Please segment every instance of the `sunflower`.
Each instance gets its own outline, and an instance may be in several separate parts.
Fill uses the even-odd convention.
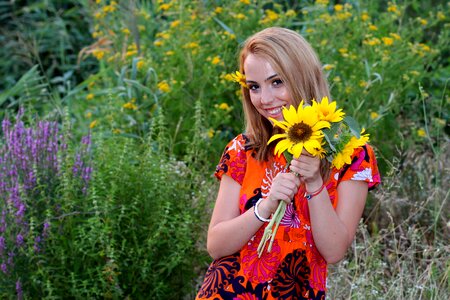
[[[283,106],[283,114],[284,120],[280,121],[270,118],[274,125],[284,130],[284,133],[273,135],[268,142],[268,144],[278,139],[282,138],[284,139],[278,142],[275,148],[275,154],[278,155],[282,154],[286,150],[297,158],[301,155],[303,148],[313,155],[323,156],[322,145],[322,141],[324,136],[322,132],[322,128],[330,128],[330,124],[328,121],[320,120],[319,115],[316,108],[311,106],[303,107],[303,100],[297,110],[292,105],[288,109]]]
[[[246,79],[245,75],[241,73],[238,71],[236,71],[235,74],[231,74],[233,81],[234,81],[240,84],[242,87],[247,88],[248,88],[247,84],[246,83]]]
[[[350,139],[345,145],[342,150],[337,153],[334,157],[332,161],[332,166],[337,167],[335,168],[339,169],[346,164],[351,164],[352,160],[351,161],[351,157],[355,149],[364,145],[368,142],[369,138],[369,134],[363,134],[365,130],[363,129],[361,132],[360,138],[353,136]]]
[[[319,116],[319,119],[322,120],[332,122],[338,122],[342,121],[345,114],[341,109],[336,110],[336,102],[334,101],[330,103],[329,102],[328,97],[323,97],[320,103],[319,103],[314,100],[312,102],[312,106],[316,108],[318,112]]]

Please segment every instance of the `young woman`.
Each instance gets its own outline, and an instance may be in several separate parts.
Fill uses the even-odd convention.
[[[311,46],[296,32],[282,28],[268,28],[248,38],[240,52],[240,72],[245,74],[246,85],[242,88],[246,127],[245,133],[234,138],[226,147],[214,176],[221,180],[218,195],[208,231],[207,248],[213,259],[196,299],[325,299],[327,263],[335,263],[343,258],[354,237],[360,219],[362,215],[368,190],[380,182],[374,152],[368,144],[354,150],[351,164],[345,165],[340,169],[331,169],[329,164],[303,150],[299,159],[293,159],[287,173],[285,157],[273,155],[274,146],[266,144],[274,132],[273,126],[268,118],[282,120],[282,107],[298,106],[303,99],[308,104],[313,99],[321,99],[329,94],[327,82],[321,71],[321,64]],[[288,204],[270,252],[266,250],[258,258],[257,249],[270,216],[275,212],[280,200]],[[308,200],[304,197],[305,193],[315,195]]]

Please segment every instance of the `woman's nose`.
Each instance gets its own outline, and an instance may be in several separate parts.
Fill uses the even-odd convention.
[[[261,103],[263,104],[267,104],[272,102],[273,100],[273,95],[269,88],[262,88],[261,95]]]

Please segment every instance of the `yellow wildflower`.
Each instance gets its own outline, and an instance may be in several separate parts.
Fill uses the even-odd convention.
[[[361,16],[362,21],[364,22],[368,20],[370,18],[367,12],[363,12]]]
[[[166,81],[162,81],[158,83],[157,86],[160,91],[166,93],[170,91],[170,87],[168,83]]]
[[[240,0],[241,3],[248,5],[250,4],[250,0]]]
[[[318,17],[321,19],[326,23],[327,23],[327,24],[332,22],[333,19],[332,18],[328,13],[323,13],[325,14],[322,14]]]
[[[167,56],[172,56],[175,52],[170,50],[168,51],[166,51],[165,54]]]
[[[143,60],[141,60],[137,62],[136,66],[138,70],[140,70],[144,67],[145,63]]]
[[[212,128],[208,130],[208,136],[210,139],[213,138],[215,133],[214,128],[213,130]]]
[[[287,10],[285,14],[287,18],[288,17],[294,17],[296,16],[296,12],[294,10],[290,9],[288,10]]]
[[[335,68],[335,65],[333,64],[327,64],[323,66],[323,69],[327,71],[331,70],[331,69]]]
[[[224,102],[222,103],[218,106],[219,109],[224,110],[230,110],[230,108],[228,104]]]
[[[98,59],[99,60],[101,60],[104,56],[105,52],[101,50],[97,49],[96,49],[92,51],[92,55]]]
[[[369,30],[373,31],[377,31],[378,29],[378,27],[372,24],[369,25]]]
[[[172,22],[171,21],[170,28],[174,28],[178,26],[181,22],[180,20],[176,20]]]
[[[422,50],[426,52],[430,52],[431,50],[431,48],[427,45],[423,43],[419,43],[419,45],[422,49]]]
[[[146,27],[143,25],[138,25],[138,30],[141,32],[146,30]]]
[[[437,14],[437,17],[439,21],[444,21],[446,18],[445,14],[443,14],[440,10]]]
[[[346,48],[340,48],[338,51],[342,54],[344,54],[348,53],[348,49]]]
[[[421,74],[417,71],[413,70],[414,71],[410,71],[410,74],[414,76],[418,76]]]
[[[219,56],[215,56],[212,60],[211,62],[213,65],[217,65],[217,64],[221,63],[221,60]]]
[[[382,42],[377,38],[371,38],[373,39],[365,40],[364,39],[363,44],[366,44],[372,46],[378,45]]]
[[[373,120],[378,118],[379,116],[380,115],[376,112],[373,112],[373,110],[370,114],[370,118]]]
[[[130,50],[132,51],[127,51],[125,56],[128,57],[136,55],[138,53],[137,50]]]
[[[171,3],[167,4],[160,4],[159,9],[162,11],[166,11],[170,9],[172,5]]]
[[[336,14],[337,19],[340,20],[345,20],[351,17],[353,15],[350,12],[346,11],[344,12],[340,12]]]
[[[199,44],[195,42],[191,42],[189,43],[184,45],[183,48],[186,48],[191,49],[198,48],[199,46]]]
[[[219,14],[223,12],[223,8],[221,7],[216,7],[214,11],[216,14]]]
[[[91,118],[92,117],[92,113],[90,112],[88,112],[85,114],[86,118]]]
[[[394,40],[393,38],[386,37],[382,37],[382,42],[383,40],[384,45],[389,46],[391,46],[393,44]]]
[[[265,12],[266,16],[263,21],[264,23],[277,20],[279,18],[279,14],[272,10],[268,9]]]
[[[240,13],[236,15],[233,17],[240,20],[246,19],[246,16],[244,14]]]
[[[397,6],[395,4],[389,3],[389,5],[387,11],[390,12],[397,14],[399,13]]]
[[[368,84],[366,81],[362,80],[361,80],[358,85],[361,87],[365,88]]]
[[[97,125],[98,121],[96,120],[95,120],[91,122],[89,126],[91,129],[95,127]]]
[[[307,34],[308,33],[312,33],[316,31],[315,30],[311,28],[310,28],[306,29]]]
[[[228,73],[229,74],[225,74],[223,77],[225,80],[230,81],[234,81],[233,75]]]
[[[225,35],[229,37],[230,39],[235,40],[236,39],[236,35],[231,33],[227,31],[225,31],[224,34]]]
[[[336,4],[334,7],[334,10],[337,11],[342,11],[344,7],[344,6],[340,4]]]
[[[159,47],[163,45],[164,43],[164,42],[160,40],[157,40],[152,43],[157,47]]]
[[[89,93],[86,97],[87,100],[92,100],[93,99],[95,95],[91,93]]]
[[[164,39],[168,39],[170,38],[170,34],[166,32],[158,32],[156,35],[156,37]]]
[[[130,30],[127,28],[125,28],[121,30],[124,34],[129,35],[130,34]]]
[[[399,40],[401,39],[400,35],[399,35],[395,33],[390,33],[389,35],[394,38],[394,39]]]
[[[100,4],[101,2],[101,0],[96,0],[96,4]]]
[[[329,1],[330,0],[316,0],[316,2],[315,3],[319,5],[328,5]]]
[[[420,137],[426,137],[426,131],[422,128],[421,128],[417,130],[417,135]]]
[[[341,80],[340,76],[337,76],[333,78],[333,82],[337,83],[341,82]]]
[[[425,19],[418,17],[418,19],[416,20],[418,20],[420,24],[424,26],[428,24],[428,21]]]
[[[133,103],[132,102],[128,102],[124,104],[123,107],[124,108],[126,109],[137,110],[137,106]]]

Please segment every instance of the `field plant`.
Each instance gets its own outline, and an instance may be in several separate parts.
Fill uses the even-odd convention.
[[[231,75],[236,69],[239,46],[249,35],[269,26],[288,27],[301,33],[317,51],[330,84],[333,100],[367,129],[376,152],[384,183],[370,195],[357,237],[346,259],[331,268],[329,299],[446,299],[450,297],[449,236],[449,118],[449,21],[450,4],[443,1],[331,1],[179,0],[81,1],[11,1],[0,4],[0,116],[3,125],[0,134],[0,298],[15,299],[105,298],[110,299],[192,299],[210,261],[205,250],[206,230],[217,188],[212,172],[226,143],[244,129],[238,85],[232,81]]]

